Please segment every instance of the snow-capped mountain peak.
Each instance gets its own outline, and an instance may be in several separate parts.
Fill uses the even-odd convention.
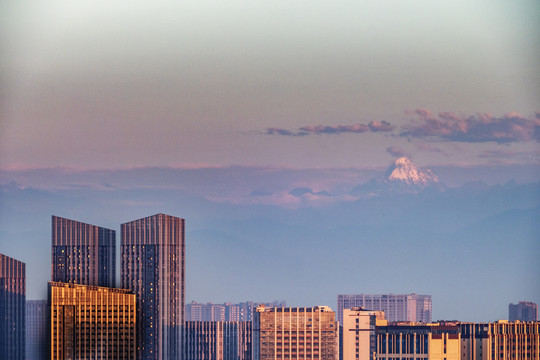
[[[395,182],[401,182],[409,184],[418,185],[427,185],[432,183],[436,183],[439,181],[437,176],[433,174],[430,170],[424,171],[419,170],[407,157],[402,157],[397,159],[389,171],[388,181]]]

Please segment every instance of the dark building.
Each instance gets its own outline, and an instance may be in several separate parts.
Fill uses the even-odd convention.
[[[163,214],[159,214],[126,223],[121,225],[121,287],[132,290],[136,294],[137,300],[138,316],[137,320],[138,328],[138,359],[147,360],[175,360],[180,358],[180,327],[184,321],[185,251],[184,219]]]
[[[518,304],[509,304],[509,320],[512,321],[518,320],[523,321],[538,321],[538,307],[537,303],[520,301]]]
[[[252,360],[252,323],[247,321],[243,322],[235,321],[185,321],[183,328],[183,338],[182,359],[191,360]]]
[[[129,290],[55,282],[49,282],[48,293],[48,302],[50,306],[50,330],[50,356],[50,360],[73,359],[121,359],[130,360],[136,357],[136,306],[135,295]]]
[[[48,358],[47,349],[48,349],[47,342],[47,318],[48,314],[47,305],[47,300],[26,300],[26,360],[40,360]]]
[[[25,321],[26,289],[25,264],[19,261],[2,254],[0,254],[0,359],[21,360],[25,360]]]
[[[116,232],[112,230],[52,215],[52,281],[59,282],[109,287],[115,287],[116,261]]]

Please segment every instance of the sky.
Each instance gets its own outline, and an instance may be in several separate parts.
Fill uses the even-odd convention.
[[[0,183],[4,185],[14,181],[20,190],[31,188],[70,198],[66,192],[82,188],[107,192],[121,199],[124,205],[116,210],[142,217],[158,211],[160,201],[129,202],[122,190],[158,187],[198,196],[214,204],[271,206],[254,209],[260,217],[274,215],[284,209],[303,209],[351,201],[349,190],[385,171],[396,157],[407,156],[421,167],[433,169],[447,185],[460,186],[472,180],[501,185],[513,179],[520,184],[540,181],[540,3],[535,0],[475,2],[460,0],[450,2],[416,1],[305,1],[271,2],[234,0],[225,2],[206,1],[160,2],[138,1],[92,2],[53,0],[43,4],[24,0],[0,3]],[[21,205],[18,215],[48,218],[56,211],[69,218],[82,215],[80,205],[44,206],[40,213]],[[211,219],[228,217],[207,205],[208,215],[197,209],[194,231],[207,229]],[[320,196],[299,199],[288,193],[299,186],[334,194],[333,200]],[[90,223],[116,224],[128,220],[120,216],[105,222],[94,207],[85,218]],[[4,213],[23,200],[2,195]],[[0,222],[6,235],[17,236],[18,231],[6,221]],[[15,248],[7,237],[0,239],[0,250]],[[50,230],[46,225],[33,231],[47,237]],[[190,208],[181,208],[187,214],[173,214],[189,219]],[[526,236],[535,237],[537,228],[532,227]]]
[[[296,1],[284,3],[229,1],[226,5],[208,1],[162,2],[108,2],[54,1],[43,4],[23,1],[3,3],[1,27],[1,168],[67,167],[96,168],[196,165],[256,165],[306,167],[378,166],[392,158],[385,150],[393,145],[411,154],[421,165],[450,164],[476,164],[502,160],[501,153],[511,162],[538,162],[538,143],[534,141],[540,89],[538,1],[453,2],[441,4],[430,1],[376,1],[354,2]],[[445,119],[490,119],[484,128],[472,127],[473,136],[443,136],[444,132],[424,131],[426,114],[438,121]],[[283,136],[319,126],[331,128],[342,126],[343,132],[307,132],[310,136]],[[388,124],[387,128],[374,126],[364,129],[369,124]],[[492,141],[496,132],[502,133],[500,141]],[[515,126],[525,127],[524,133],[511,128]]]

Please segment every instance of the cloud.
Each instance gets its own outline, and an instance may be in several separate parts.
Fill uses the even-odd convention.
[[[371,131],[376,132],[389,132],[394,130],[394,126],[392,126],[389,122],[383,121],[382,122],[376,121],[371,121],[368,125]]]
[[[443,140],[474,143],[481,142],[495,142],[499,144],[535,140],[540,142],[540,116],[537,112],[534,118],[526,118],[516,112],[511,112],[499,117],[495,117],[488,113],[478,114],[466,117],[462,115],[451,112],[441,112],[436,116],[426,109],[416,109],[414,112],[419,119],[419,123],[405,126],[399,136],[418,138],[437,138]]]
[[[266,134],[269,135],[273,135],[292,136],[303,136],[308,135],[307,133],[303,132],[296,132],[296,133],[289,130],[278,128],[267,128],[266,130]]]
[[[265,134],[270,135],[297,136],[303,136],[315,134],[316,135],[320,135],[331,134],[331,135],[347,133],[354,133],[358,134],[368,132],[388,132],[393,131],[395,127],[388,122],[384,121],[371,121],[368,125],[364,124],[340,125],[310,125],[304,126],[295,131],[279,128],[267,128]]]
[[[334,126],[324,125],[314,125],[316,126],[311,125],[300,128],[300,130],[307,133],[320,134],[328,134],[351,133],[363,133],[369,131],[369,126],[362,124],[355,124],[353,125],[338,125]]]
[[[398,147],[393,146],[386,148],[386,152],[390,154],[392,156],[396,158],[407,156],[406,152],[402,149]]]

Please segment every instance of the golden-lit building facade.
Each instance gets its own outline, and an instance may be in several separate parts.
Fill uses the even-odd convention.
[[[254,313],[253,326],[253,360],[299,359],[322,360],[339,360],[339,327],[335,317],[335,312],[326,306],[306,307],[295,307],[269,308],[260,305]]]
[[[461,360],[460,345],[461,345],[460,330],[459,326],[455,323],[436,323],[430,324],[420,323],[405,323],[401,324],[391,324],[387,326],[378,326],[376,331],[377,335],[377,353],[375,358],[380,360]]]
[[[462,342],[462,355],[461,360],[540,360],[540,322],[536,321],[532,322],[523,322],[519,321],[511,322],[502,320],[494,323],[460,323]]]
[[[48,291],[48,303],[50,307],[50,360],[63,359],[134,359],[136,355],[136,302],[135,295],[128,290],[54,282],[49,282]]]
[[[473,323],[445,322],[429,324],[417,323],[390,324],[389,326],[377,326],[377,350],[376,359],[393,360],[531,360],[540,360],[540,322],[526,322],[501,320],[493,323]]]

